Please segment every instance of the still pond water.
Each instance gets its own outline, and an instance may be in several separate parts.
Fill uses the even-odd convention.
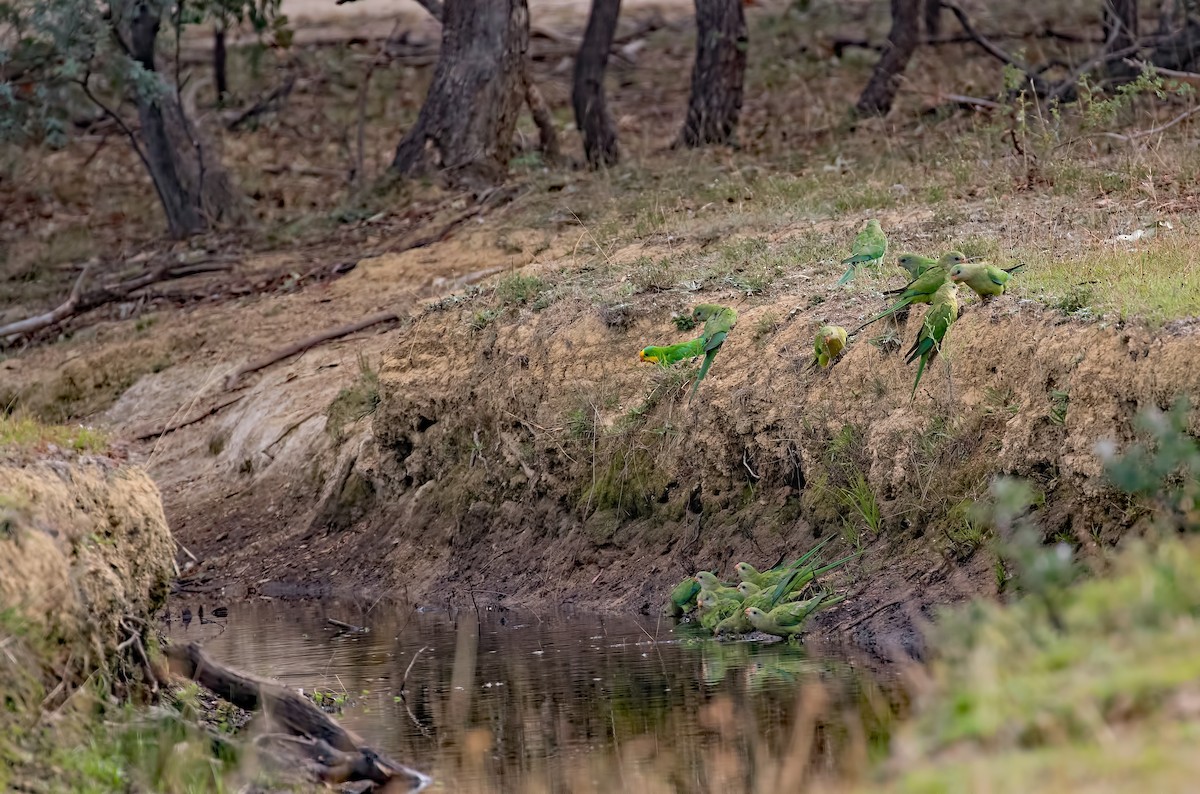
[[[227,617],[198,619],[201,602],[176,602],[168,632],[174,640],[200,640],[214,657],[234,667],[345,701],[337,718],[371,744],[432,777],[428,792],[781,792],[818,778],[854,776],[885,743],[895,706],[876,680],[846,658],[815,656],[788,643],[714,642],[664,620],[625,615],[519,613],[514,611],[417,612],[379,605],[369,611],[340,604],[297,604],[260,601],[229,605]],[[365,635],[339,633],[328,617],[371,628]],[[178,617],[184,605],[194,614],[186,626]]]

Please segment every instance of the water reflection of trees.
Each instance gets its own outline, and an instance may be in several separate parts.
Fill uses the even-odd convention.
[[[213,640],[212,651],[228,662],[276,676],[294,686],[342,688],[358,701],[343,717],[346,724],[395,755],[436,776],[435,788],[449,791],[584,792],[749,792],[791,790],[815,775],[840,777],[864,767],[873,747],[885,742],[894,706],[876,684],[842,659],[811,659],[795,647],[688,639],[657,644],[628,618],[570,616],[542,619],[485,613],[403,615],[378,608],[371,616],[371,635],[330,640],[321,609],[270,606],[239,611],[231,617],[231,631]],[[413,664],[412,655],[423,646],[427,648]],[[403,702],[394,700],[405,682]],[[661,638],[675,638],[660,627]]]

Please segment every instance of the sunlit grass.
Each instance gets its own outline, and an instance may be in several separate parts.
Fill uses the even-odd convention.
[[[1200,314],[1200,244],[1174,234],[1140,244],[1134,249],[1107,247],[1070,259],[1030,263],[1030,267],[1018,275],[1016,293],[1032,297],[1069,313],[1089,313],[1126,319],[1137,317],[1156,323]]]
[[[21,417],[0,415],[0,452],[11,451],[39,451],[52,446],[84,452],[100,451],[106,448],[108,442],[104,433],[82,425],[70,426],[44,424],[28,417]]]

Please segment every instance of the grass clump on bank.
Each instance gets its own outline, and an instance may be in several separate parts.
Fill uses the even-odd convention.
[[[45,424],[29,417],[20,417],[12,415],[0,415],[0,454],[4,453],[45,451],[52,446],[79,452],[100,452],[106,449],[108,444],[107,437],[100,431],[79,425],[74,427],[62,425]]]

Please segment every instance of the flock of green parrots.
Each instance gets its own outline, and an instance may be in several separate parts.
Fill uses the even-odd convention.
[[[663,609],[665,615],[676,618],[688,616],[716,635],[744,634],[754,630],[790,639],[797,638],[803,631],[808,618],[823,608],[839,602],[843,598],[819,590],[816,578],[852,559],[853,554],[825,565],[819,565],[814,558],[827,539],[792,563],[760,572],[747,562],[740,562],[734,567],[741,581],[737,584],[721,582],[713,572],[700,571],[684,580],[673,588]]]
[[[937,260],[908,252],[899,256],[898,263],[911,279],[905,287],[884,293],[895,303],[852,331],[836,325],[824,325],[816,333],[812,367],[828,368],[838,359],[852,337],[874,322],[897,313],[904,315],[912,304],[923,303],[930,305],[915,340],[906,355],[906,363],[919,362],[912,393],[913,399],[926,365],[936,356],[950,328],[959,316],[958,287],[964,284],[983,300],[1004,294],[1012,274],[1025,265],[1004,269],[982,262],[974,261],[957,251],[950,251]],[[701,337],[674,345],[645,347],[639,352],[640,359],[664,366],[702,355],[704,360],[691,392],[692,398],[737,319],[736,310],[713,304],[700,304],[693,309],[692,321],[705,323]],[[851,280],[861,267],[882,265],[888,246],[887,239],[877,219],[870,219],[854,239],[851,255],[841,262],[849,267],[837,283],[841,285]]]

